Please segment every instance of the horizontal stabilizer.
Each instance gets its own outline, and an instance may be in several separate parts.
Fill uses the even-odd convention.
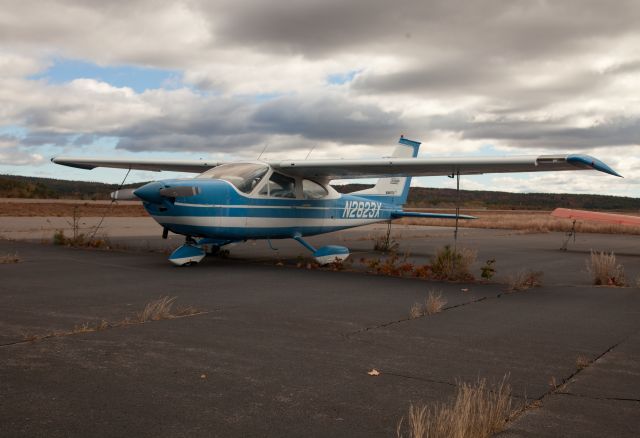
[[[410,217],[417,218],[442,219],[456,219],[456,217],[459,219],[466,219],[470,220],[473,219],[477,219],[477,217],[468,215],[445,214],[443,213],[426,213],[412,212],[399,211],[391,213],[391,217],[394,218]]]

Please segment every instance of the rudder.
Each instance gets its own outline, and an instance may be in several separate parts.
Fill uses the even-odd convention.
[[[355,195],[397,205],[402,205],[406,202],[408,195],[411,181],[411,177],[388,177],[386,178],[380,178],[377,182],[374,187],[361,191],[350,193]],[[417,157],[421,142],[407,139],[401,136],[399,140],[399,144],[395,149],[390,157],[384,158],[413,158]]]

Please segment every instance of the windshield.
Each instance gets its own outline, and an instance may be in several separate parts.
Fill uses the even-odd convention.
[[[240,191],[246,193],[250,193],[262,179],[268,171],[269,167],[261,164],[245,163],[237,163],[235,164],[226,164],[218,166],[203,173],[196,178],[202,179],[219,179],[227,181],[234,185]]]

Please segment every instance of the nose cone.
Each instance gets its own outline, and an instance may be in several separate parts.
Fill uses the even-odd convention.
[[[163,198],[160,193],[160,190],[165,187],[162,183],[158,182],[151,182],[137,189],[132,193],[139,198],[146,202],[157,204],[162,204]]]

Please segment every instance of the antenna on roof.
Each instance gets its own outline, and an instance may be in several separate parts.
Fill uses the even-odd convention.
[[[307,160],[314,149],[315,148],[315,144],[314,147],[313,145],[305,158],[305,160]]]
[[[267,149],[269,144],[267,143],[266,143],[263,149],[259,155],[258,156],[256,160],[259,160],[260,158],[266,150]]]

